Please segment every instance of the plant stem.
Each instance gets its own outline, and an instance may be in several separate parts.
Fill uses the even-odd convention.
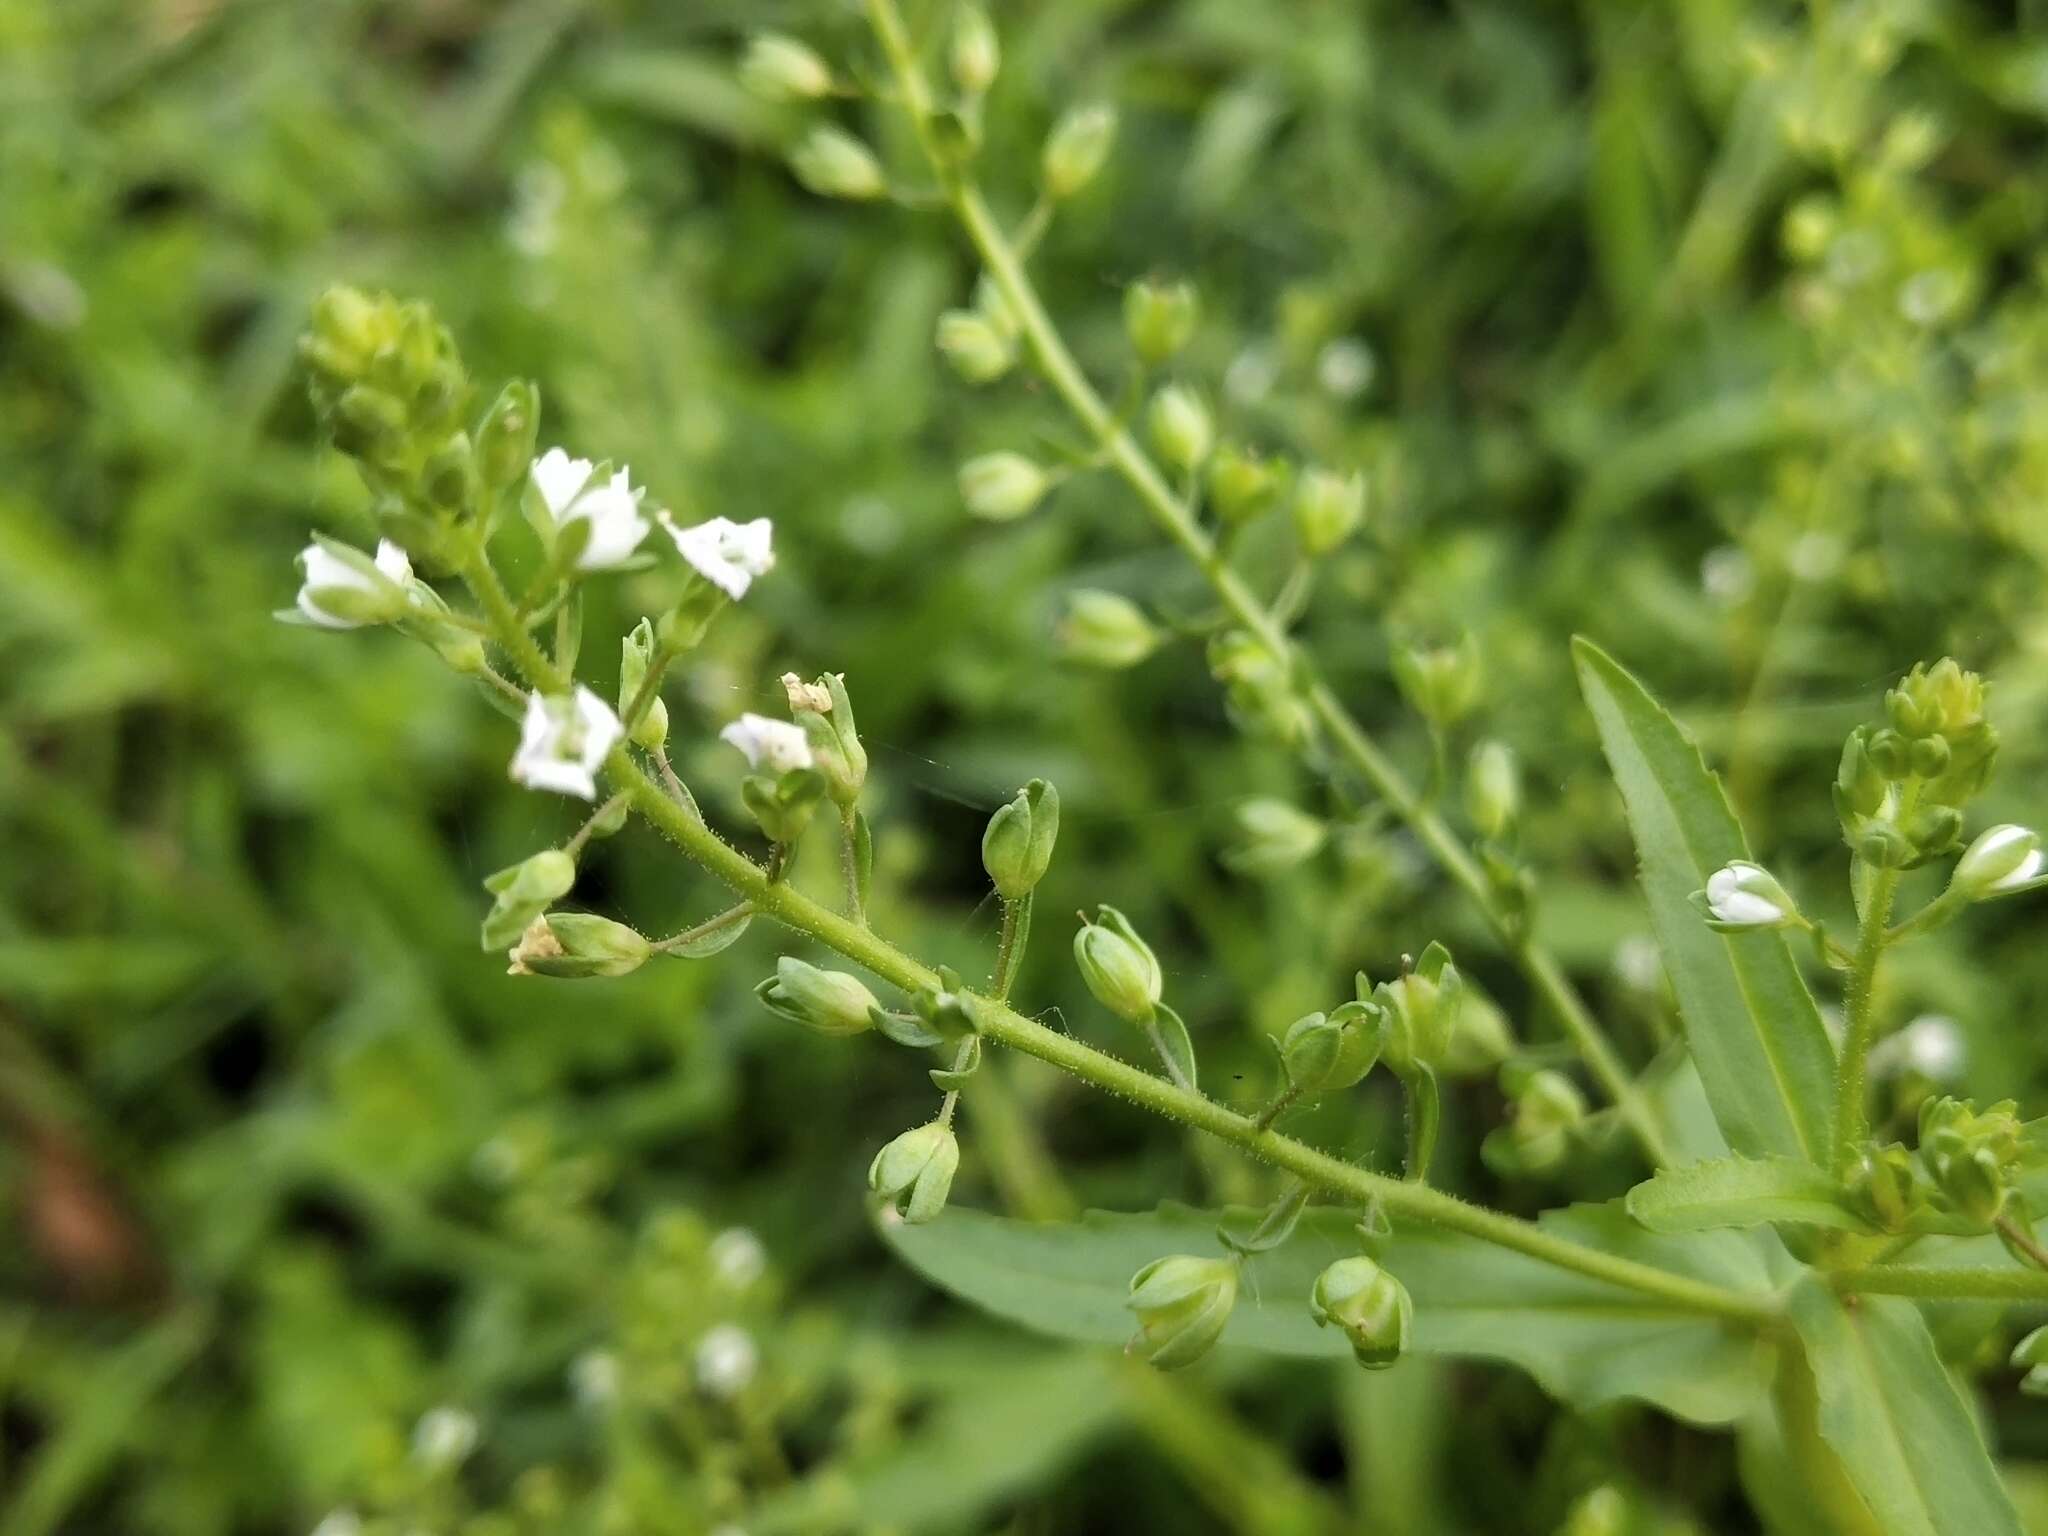
[[[1899,878],[1898,870],[1884,867],[1875,873],[1860,917],[1859,934],[1847,985],[1844,1035],[1838,1073],[1835,1139],[1835,1170],[1839,1174],[1851,1167],[1869,1133],[1865,1100],[1867,1064],[1874,1024],[1874,986],[1878,964],[1887,940],[1887,926]]]
[[[622,794],[616,794],[610,797],[591,813],[577,830],[563,846],[561,851],[573,858],[578,856],[593,835],[599,824],[608,816],[619,810],[626,797]]]
[[[1101,449],[1104,461],[1129,485],[1161,531],[1193,561],[1235,621],[1284,666],[1298,669],[1299,660],[1279,624],[1223,556],[1155,465],[1088,381],[1040,300],[1011,240],[993,216],[976,185],[953,167],[932,134],[930,93],[895,0],[867,0],[870,19],[891,65],[918,141],[946,193],[946,197],[1049,384]],[[1448,826],[1430,809],[1326,684],[1307,680],[1302,697],[1346,759],[1432,852],[1446,873],[1478,906],[1621,1113],[1623,1119],[1653,1163],[1671,1161],[1661,1127],[1602,1029],[1553,958],[1527,937],[1497,900],[1477,863]]]
[[[1254,1128],[1263,1131],[1270,1127],[1283,1112],[1299,1099],[1303,1091],[1299,1085],[1290,1083],[1279,1091],[1253,1121]]]
[[[1015,901],[1005,898],[997,956],[991,984],[991,995],[997,1002],[1007,1001],[1014,983],[1016,969],[1021,961],[1024,947],[1023,940],[1029,929],[1032,895],[1028,893]]]
[[[1877,1265],[1837,1273],[1831,1278],[1837,1289],[1856,1293],[1897,1295],[1933,1299],[1970,1299],[2048,1302],[2048,1272],[2022,1267],[1938,1268],[1909,1265]]]
[[[863,926],[867,923],[862,891],[858,837],[858,808],[852,804],[841,808],[840,826],[842,863],[848,912],[852,919]]]
[[[2037,1269],[2048,1272],[2048,1251],[2008,1215],[2001,1215],[1996,1219],[1995,1227],[2010,1249],[2021,1255]]]

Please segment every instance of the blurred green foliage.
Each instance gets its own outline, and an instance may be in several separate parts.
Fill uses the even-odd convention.
[[[1058,444],[1063,426],[1033,389],[963,390],[931,346],[974,274],[942,218],[812,198],[780,162],[808,116],[748,97],[732,68],[749,28],[787,26],[841,60],[870,57],[852,8],[717,0],[0,0],[0,1214],[0,1534],[298,1532],[338,1509],[429,1531],[1070,1531],[1110,1525],[1256,1532],[1593,1530],[1618,1498],[1642,1531],[1749,1530],[1730,1448],[1640,1409],[1570,1416],[1512,1373],[1411,1363],[1386,1377],[1226,1360],[1193,1387],[994,1329],[894,1268],[861,1216],[867,1157],[929,1106],[914,1063],[795,1034],[751,1000],[773,938],[600,985],[515,981],[474,943],[482,878],[573,826],[573,810],[506,783],[510,730],[419,647],[274,625],[308,529],[366,542],[366,497],[315,435],[292,345],[314,293],[340,279],[432,299],[480,378],[537,377],[551,442],[622,461],[679,515],[774,516],[783,562],[671,692],[678,765],[731,826],[738,778],[714,731],[788,670],[846,672],[870,749],[879,920],[923,957],[984,970],[997,922],[975,856],[984,817],[1034,774],[1058,782],[1064,826],[1020,996],[1126,1051],[1069,971],[1053,914],[1112,900],[1158,945],[1218,1097],[1252,1107],[1269,1084],[1264,1036],[1440,935],[1525,1030],[1522,988],[1411,845],[1278,750],[1237,736],[1193,645],[1113,675],[1057,667],[1051,628],[1065,591],[1109,587],[1185,619],[1205,598],[1109,481],[1077,476],[1028,518],[994,527],[962,514],[954,469],[976,452]],[[1586,0],[1579,5],[1050,0],[1006,5],[984,160],[1020,216],[1046,125],[1074,100],[1115,101],[1123,123],[1108,169],[1061,213],[1033,265],[1086,363],[1119,380],[1124,285],[1152,273],[1196,282],[1203,319],[1185,367],[1234,436],[1368,474],[1369,534],[1323,564],[1306,632],[1333,683],[1420,771],[1430,747],[1397,706],[1388,635],[1474,633],[1487,681],[1459,742],[1497,736],[1530,764],[1522,846],[1542,875],[1538,924],[1645,1061],[1671,1035],[1617,803],[1571,683],[1565,637],[1587,631],[1656,683],[1722,763],[1754,842],[1793,883],[1840,858],[1826,787],[1841,734],[1911,661],[1951,651],[1988,674],[2007,754],[1989,811],[2036,820],[2048,751],[2047,420],[2048,36],[2039,4]],[[1264,1198],[1268,1174],[1020,1062],[973,1095],[958,1198],[1022,1213]],[[1885,1013],[1962,1020],[1967,1090],[2027,1099],[2048,1073],[2034,1028],[2048,966],[2017,903],[1917,950],[1894,971]],[[580,898],[663,932],[708,914],[716,893],[637,829],[587,858]],[[1504,1184],[1472,1152],[1503,1106],[1485,1078],[1453,1091],[1444,1178],[1513,1210],[1623,1187],[1623,1153]],[[2048,1417],[2000,1384],[1987,1406],[2015,1486],[2047,1512]],[[1297,864],[1241,857],[1236,810],[1278,796],[1334,823]],[[690,1364],[721,1325],[745,1327],[761,1367],[738,1398],[706,1398]],[[1384,1162],[1398,1154],[1396,1103],[1378,1095],[1316,1133]],[[736,1227],[758,1234],[769,1269],[743,1286],[718,1266]],[[842,113],[907,169],[885,110]],[[1960,1360],[1996,1344],[1962,1316],[1943,1336]],[[589,632],[614,634],[643,607],[630,585]]]

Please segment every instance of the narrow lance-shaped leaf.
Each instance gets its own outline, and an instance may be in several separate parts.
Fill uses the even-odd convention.
[[[1781,1222],[1803,1223],[1847,1230],[1868,1230],[1868,1224],[1844,1203],[1836,1180],[1811,1164],[1788,1158],[1753,1159],[1729,1157],[1663,1170],[1630,1190],[1625,1202],[1629,1215],[1654,1232],[1679,1233]]]
[[[1863,1296],[1852,1311],[1820,1278],[1808,1276],[1792,1292],[1791,1317],[1810,1364],[1817,1393],[1819,1429],[1885,1536],[2019,1536],[2021,1527],[1974,1420],[1937,1353],[1921,1312],[1903,1297]]]
[[[1827,1162],[1836,1091],[1834,1053],[1814,1002],[1783,938],[1776,931],[1723,935],[1710,929],[1689,901],[1716,869],[1750,854],[1719,779],[1706,767],[1695,743],[1634,677],[1596,646],[1582,638],[1573,641],[1580,682],[1626,806],[1653,922],[1680,1008],[1685,1034],[1716,1117],[1733,1151],[1753,1157],[1776,1155],[1820,1164]]]
[[[1643,1294],[1564,1271],[1510,1250],[1442,1230],[1404,1225],[1376,1244],[1375,1254],[1407,1287],[1415,1303],[1412,1348],[1419,1353],[1494,1359],[1521,1366],[1558,1397],[1585,1409],[1621,1398],[1644,1399],[1695,1423],[1726,1423],[1762,1405],[1768,1376],[1768,1350],[1753,1334]],[[1117,1345],[1130,1338],[1134,1321],[1125,1306],[1129,1278],[1145,1263],[1171,1253],[1217,1253],[1219,1223],[1242,1229],[1259,1219],[1256,1212],[1203,1212],[1171,1205],[1143,1214],[1090,1213],[1077,1223],[1024,1222],[957,1207],[922,1228],[883,1221],[882,1237],[906,1262],[947,1291],[1006,1320],[1055,1337]],[[1286,1241],[1251,1259],[1222,1345],[1294,1356],[1349,1358],[1351,1345],[1335,1330],[1315,1327],[1307,1303],[1316,1277],[1330,1262],[1360,1252],[1356,1212],[1309,1208]],[[1772,1291],[1791,1262],[1773,1235],[1765,1232],[1662,1237],[1635,1225],[1617,1203],[1573,1207],[1544,1216],[1545,1229],[1579,1242],[1731,1288],[1761,1293]]]

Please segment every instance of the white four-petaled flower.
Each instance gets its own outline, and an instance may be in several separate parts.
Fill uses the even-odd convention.
[[[750,766],[779,774],[813,767],[813,752],[804,730],[800,726],[749,712],[727,726],[720,733],[721,739],[740,750],[747,758]]]
[[[607,481],[599,478],[591,461],[572,457],[556,446],[534,460],[529,473],[557,534],[575,522],[587,523],[588,539],[575,561],[580,570],[612,569],[624,563],[638,547],[652,526],[638,508],[644,492],[631,486],[628,470],[620,468]]]
[[[1760,866],[1748,861],[1734,861],[1712,873],[1705,891],[1705,905],[1712,920],[1727,928],[1763,928],[1784,926],[1796,915],[1796,905],[1772,875]]]
[[[297,611],[311,624],[332,629],[350,629],[388,620],[353,616],[328,605],[341,597],[348,607],[370,612],[380,599],[395,614],[402,608],[412,573],[405,551],[391,540],[381,540],[372,562],[355,553],[354,563],[320,542],[309,543],[298,557],[303,579],[296,600]]]
[[[728,1323],[713,1327],[701,1339],[696,1350],[694,1364],[698,1384],[709,1395],[724,1399],[735,1398],[752,1383],[758,1367],[758,1349],[752,1336],[742,1327]]]
[[[754,579],[768,572],[774,564],[771,520],[764,517],[741,524],[719,516],[689,527],[680,527],[664,514],[660,520],[683,557],[697,572],[736,601],[744,596]]]
[[[611,707],[586,687],[578,686],[571,697],[548,698],[538,693],[530,694],[518,749],[511,764],[511,777],[528,787],[575,795],[587,800],[596,798],[595,772],[623,733],[622,723]]]

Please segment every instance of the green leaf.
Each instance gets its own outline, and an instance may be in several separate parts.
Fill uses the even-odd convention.
[[[681,958],[698,959],[714,956],[738,941],[747,932],[754,914],[748,912],[688,942],[676,946],[667,952]]]
[[[2020,1526],[1975,1422],[1937,1353],[1920,1311],[1903,1297],[1863,1296],[1851,1311],[1823,1280],[1810,1276],[1793,1289],[1791,1319],[1807,1353],[1817,1392],[1820,1431],[1886,1536],[2019,1536]]]
[[[1751,1227],[1774,1222],[1795,1222],[1858,1231],[1869,1230],[1867,1223],[1844,1204],[1839,1187],[1831,1177],[1811,1164],[1783,1157],[1757,1159],[1730,1157],[1664,1170],[1630,1190],[1625,1201],[1630,1216],[1649,1229],[1661,1233],[1682,1233],[1729,1227]]]
[[[1173,1009],[1163,1003],[1156,1006],[1154,1017],[1155,1042],[1163,1059],[1191,1091],[1197,1084],[1197,1063],[1189,1031],[1181,1016]]]
[[[1377,1256],[1407,1285],[1415,1302],[1415,1348],[1421,1353],[1502,1360],[1525,1369],[1552,1393],[1582,1409],[1622,1398],[1641,1398],[1695,1423],[1729,1423],[1763,1399],[1769,1354],[1756,1338],[1642,1294],[1570,1273],[1498,1246],[1431,1228],[1413,1226],[1377,1244]],[[1134,1327],[1125,1303],[1129,1278],[1141,1265],[1167,1254],[1213,1252],[1218,1223],[1256,1220],[1253,1212],[1203,1212],[1171,1204],[1145,1214],[1090,1213],[1073,1223],[1030,1223],[954,1206],[934,1223],[913,1227],[883,1219],[882,1238],[911,1266],[951,1294],[1024,1327],[1062,1338],[1121,1345]],[[1252,1260],[1223,1344],[1288,1356],[1346,1358],[1350,1347],[1339,1334],[1315,1327],[1306,1305],[1315,1276],[1329,1263],[1359,1251],[1355,1213],[1322,1206],[1305,1212],[1288,1242]],[[1615,1202],[1546,1213],[1544,1229],[1605,1250],[1749,1292],[1773,1290],[1783,1253],[1770,1233],[1722,1233],[1673,1238],[1645,1232]]]
[[[1827,1163],[1836,1092],[1834,1052],[1808,989],[1782,936],[1777,931],[1724,935],[1709,929],[1689,900],[1721,865],[1751,856],[1718,778],[1707,769],[1695,743],[1634,677],[1592,643],[1580,637],[1572,642],[1581,685],[1627,809],[1654,926],[1679,1004],[1686,1037],[1722,1131],[1735,1152],[1755,1157],[1774,1155]]]

